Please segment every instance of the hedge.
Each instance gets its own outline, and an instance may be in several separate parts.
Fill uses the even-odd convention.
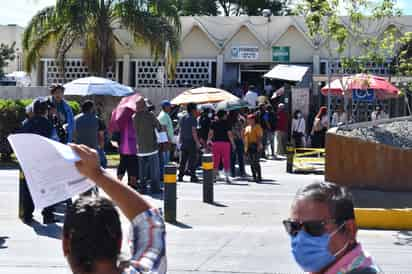
[[[25,111],[26,106],[32,103],[32,99],[18,100],[8,100],[0,99],[0,148],[1,160],[6,161],[10,160],[12,150],[7,140],[8,135],[14,133],[21,127],[22,121],[26,118]],[[78,102],[74,101],[68,101],[69,104],[73,111],[76,116],[80,111],[80,106]]]

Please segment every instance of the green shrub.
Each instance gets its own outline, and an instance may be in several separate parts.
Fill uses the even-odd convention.
[[[74,115],[76,115],[80,113],[81,112],[81,108],[80,104],[76,101],[67,101],[69,105],[72,109]]]
[[[15,133],[21,127],[22,123],[26,117],[25,110],[26,106],[32,103],[32,99],[16,100],[4,99],[0,99],[0,148],[1,160],[6,161],[10,160],[12,150],[7,140],[8,135]],[[67,101],[73,111],[74,115],[78,114],[80,111],[80,106],[78,102],[74,101]]]

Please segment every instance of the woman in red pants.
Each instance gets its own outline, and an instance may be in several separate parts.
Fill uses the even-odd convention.
[[[211,144],[212,148],[214,168],[217,175],[219,171],[219,166],[222,160],[225,174],[226,182],[230,183],[229,175],[230,169],[231,147],[235,147],[234,139],[231,131],[231,127],[229,122],[227,119],[227,112],[224,110],[219,110],[217,113],[217,120],[213,122],[210,128],[208,139],[208,144]]]

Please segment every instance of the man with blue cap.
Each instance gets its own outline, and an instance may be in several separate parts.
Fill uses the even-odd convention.
[[[170,143],[172,143],[174,138],[174,135],[173,124],[169,114],[171,110],[171,105],[170,101],[166,100],[161,101],[161,106],[162,110],[158,116],[158,120],[164,129],[165,127],[169,142],[169,143],[162,144],[159,152],[160,158],[160,177],[163,178],[164,172],[164,166],[169,163],[170,159]]]

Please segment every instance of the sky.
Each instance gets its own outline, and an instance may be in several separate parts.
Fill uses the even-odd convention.
[[[53,0],[0,0],[0,25],[17,24],[23,27],[27,25],[31,18],[33,16],[41,9],[48,6],[52,5],[57,1]],[[403,14],[408,15],[412,15],[412,0],[398,0],[399,6],[403,11]],[[194,0],[192,1],[198,1]]]

